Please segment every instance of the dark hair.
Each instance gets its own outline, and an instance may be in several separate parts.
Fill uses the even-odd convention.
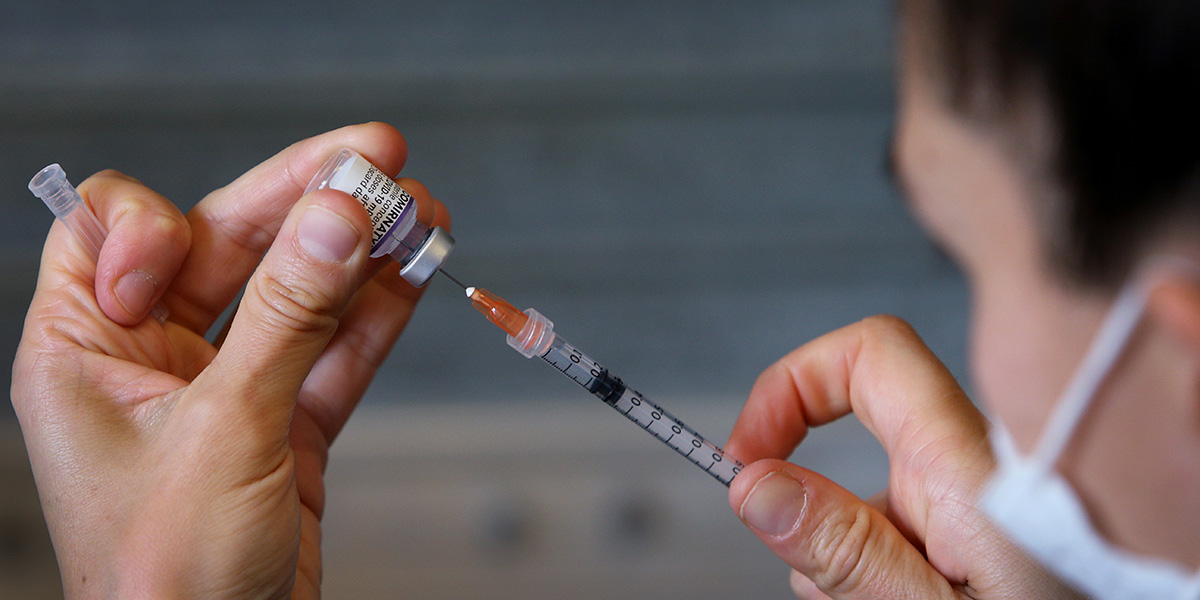
[[[1183,217],[1189,226],[1200,227],[1200,149],[1200,0],[923,0],[931,21],[935,65],[948,85],[951,107],[968,116],[1014,117],[1031,89],[1050,119],[1049,173],[1061,199],[1051,207],[1054,216],[1045,235],[1052,261],[1079,283],[1109,285],[1123,278],[1152,232]],[[1000,102],[990,109],[975,104],[981,90]]]

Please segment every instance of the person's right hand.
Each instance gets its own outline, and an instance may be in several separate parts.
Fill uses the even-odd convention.
[[[798,598],[847,600],[1028,599],[1079,598],[1011,544],[977,507],[977,500],[995,464],[987,439],[987,423],[951,375],[906,323],[893,317],[872,317],[807,343],[766,370],[756,381],[725,450],[748,464],[730,486],[730,505],[750,529],[793,569],[792,586]],[[880,442],[888,455],[890,471],[886,493],[866,502],[819,474],[784,461],[804,438],[809,429],[853,413]]]

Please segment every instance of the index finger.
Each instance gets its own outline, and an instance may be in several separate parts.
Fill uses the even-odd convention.
[[[202,335],[234,298],[270,246],[292,206],[299,200],[311,178],[334,152],[343,147],[353,148],[391,177],[397,174],[405,162],[407,150],[404,139],[397,130],[383,123],[368,123],[338,129],[294,144],[224,187],[209,194],[187,214],[192,233],[191,249],[164,300],[170,310],[173,320]]]
[[[736,423],[726,450],[748,463],[765,458],[786,459],[807,434],[808,428],[836,420],[852,412],[882,445],[894,464],[920,464],[916,452],[936,452],[942,441],[955,440],[964,444],[982,441],[986,435],[986,423],[949,372],[906,322],[894,317],[877,316],[838,330],[800,347],[767,369],[757,380]]]
[[[785,459],[807,433],[808,427],[826,423],[852,413],[886,450],[890,467],[886,521],[911,541],[922,543],[930,561],[945,576],[959,582],[967,579],[975,569],[962,548],[970,537],[974,545],[987,538],[971,533],[974,526],[965,526],[964,515],[974,514],[969,508],[993,463],[986,439],[987,421],[973,405],[952,376],[909,325],[896,317],[872,317],[819,338],[786,356],[762,374],[752,390],[725,449],[748,463],[740,478],[773,461],[753,462],[764,458]],[[745,479],[737,490],[730,489],[732,503],[751,481]],[[849,494],[842,496],[844,502],[855,503]]]

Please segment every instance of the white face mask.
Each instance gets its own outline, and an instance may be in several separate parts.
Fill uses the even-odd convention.
[[[1022,547],[1061,578],[1098,600],[1200,600],[1200,574],[1190,574],[1178,565],[1164,560],[1136,555],[1113,545],[1101,536],[1091,522],[1081,501],[1068,482],[1053,468],[1099,388],[1128,343],[1142,315],[1152,283],[1148,277],[1138,277],[1125,285],[1081,364],[1050,417],[1031,456],[1022,456],[1001,423],[995,419],[991,439],[997,459],[997,469],[981,500],[981,509]]]

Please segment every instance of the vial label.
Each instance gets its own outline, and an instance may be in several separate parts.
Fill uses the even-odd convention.
[[[413,198],[392,180],[362,157],[356,157],[343,168],[342,172],[330,180],[329,187],[348,193],[360,202],[369,213],[372,223],[372,252],[377,250],[381,242],[392,228],[398,223],[405,212],[413,203]]]

